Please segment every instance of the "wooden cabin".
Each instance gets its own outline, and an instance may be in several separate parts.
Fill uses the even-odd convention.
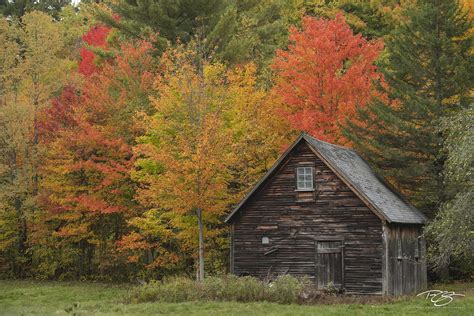
[[[231,227],[231,272],[237,275],[247,275],[271,279],[283,274],[308,277],[320,288],[334,286],[348,293],[358,294],[403,295],[426,288],[427,278],[425,252],[425,243],[422,232],[426,217],[412,206],[371,169],[368,165],[355,151],[318,140],[303,133],[288,149],[225,220]]]

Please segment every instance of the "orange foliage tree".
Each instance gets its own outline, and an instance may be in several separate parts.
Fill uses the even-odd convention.
[[[338,14],[334,20],[318,19],[310,17],[303,18],[301,31],[292,26],[289,37],[290,43],[287,50],[278,50],[273,63],[273,69],[276,74],[274,92],[281,96],[285,105],[281,110],[282,117],[286,118],[294,129],[306,131],[316,137],[327,141],[344,144],[346,140],[342,135],[340,126],[349,118],[353,117],[357,108],[366,106],[376,93],[374,81],[380,81],[382,77],[374,63],[378,57],[384,45],[381,41],[368,41],[360,35],[354,35],[342,14]]]
[[[228,70],[222,64],[196,63],[197,57],[191,52],[177,49],[167,53],[162,60],[167,69],[162,76],[157,77],[155,88],[159,97],[152,100],[157,113],[144,118],[146,132],[135,149],[137,157],[134,178],[142,184],[137,200],[149,209],[141,216],[130,221],[138,230],[125,239],[125,246],[132,250],[131,260],[138,260],[137,256],[144,255],[148,246],[156,250],[157,255],[150,267],[161,267],[183,266],[192,259],[200,280],[204,277],[204,247],[206,251],[206,266],[211,266],[211,270],[225,270],[227,235],[222,220],[229,208],[271,165],[285,141],[284,132],[277,126],[284,126],[274,114],[273,101],[265,91],[257,88],[255,64]]]
[[[167,222],[172,222],[171,227],[178,228],[182,242],[181,246],[184,251],[192,254],[198,261],[199,280],[204,278],[204,226],[217,226],[219,219],[224,213],[228,202],[227,185],[227,169],[226,164],[228,154],[226,150],[230,144],[224,126],[223,115],[225,111],[225,100],[222,96],[225,91],[222,80],[215,72],[220,73],[220,66],[204,65],[204,75],[195,67],[192,61],[196,56],[189,52],[179,53],[170,58],[164,57],[162,62],[167,63],[168,68],[164,75],[156,79],[156,88],[160,97],[152,100],[157,113],[147,120],[147,134],[142,137],[142,143],[136,147],[137,153],[145,158],[136,162],[139,167],[155,162],[159,164],[161,171],[153,176],[148,176],[142,172],[140,180],[147,184],[147,188],[140,191],[140,200],[145,203],[149,201],[160,209],[159,216]],[[206,231],[206,235],[211,239],[220,235],[221,228],[215,227]],[[198,248],[198,254],[194,251]]]

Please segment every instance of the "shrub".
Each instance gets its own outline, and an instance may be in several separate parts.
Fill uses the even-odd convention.
[[[204,282],[196,284],[201,288],[201,298],[208,300],[233,301],[246,302],[265,300],[265,284],[256,278],[250,277],[240,277],[229,275],[222,277],[208,277]]]
[[[324,294],[328,295],[335,296],[341,292],[341,290],[335,286],[331,281],[323,290]]]
[[[195,286],[195,282],[189,278],[179,277],[175,277],[159,281],[153,281],[137,288],[131,293],[130,300],[132,302],[147,302],[152,301],[175,302],[191,301],[199,298]]]
[[[284,275],[271,282],[263,281],[250,276],[242,277],[231,275],[208,277],[202,283],[183,277],[168,278],[161,281],[154,281],[134,288],[128,298],[128,302],[136,303],[157,301],[162,302],[207,301],[226,301],[251,302],[264,301],[285,304],[338,304],[342,303],[349,304],[368,304],[385,303],[400,299],[401,298],[368,296],[340,295],[341,291],[332,285],[320,291],[306,278],[301,279],[288,275]]]
[[[289,275],[283,275],[275,280],[275,281],[269,284],[270,293],[269,298],[270,296],[272,302],[284,303],[288,304],[298,302],[299,298],[302,297],[302,293],[308,285],[306,279],[301,280]]]
[[[134,289],[129,297],[129,301],[134,302],[147,302],[151,301],[174,302],[192,301],[196,300],[217,301],[234,301],[243,302],[264,301],[282,303],[298,303],[304,295],[303,293],[308,287],[310,283],[305,280],[301,280],[289,275],[285,275],[278,278],[273,282],[265,282],[253,277],[239,277],[231,275],[219,277],[209,277],[202,282],[198,282],[187,278],[179,277],[171,278],[161,281],[154,281]]]

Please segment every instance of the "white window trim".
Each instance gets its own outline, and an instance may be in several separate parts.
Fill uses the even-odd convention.
[[[313,191],[315,190],[314,185],[314,169],[315,168],[306,166],[296,167],[296,191]],[[307,181],[305,177],[309,175],[311,178],[311,187],[299,187],[300,182],[306,184],[308,183],[308,179]],[[303,172],[302,176],[304,177],[304,180],[300,181],[299,180],[298,178],[300,174],[299,170],[304,170],[306,169],[310,169],[310,173],[309,174],[304,171]]]

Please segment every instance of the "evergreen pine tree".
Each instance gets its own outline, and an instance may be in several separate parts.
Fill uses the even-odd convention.
[[[235,64],[247,61],[270,61],[276,48],[286,42],[289,17],[286,13],[292,10],[293,4],[283,0],[239,0],[235,1],[209,0],[120,0],[108,4],[113,13],[99,9],[95,12],[96,18],[106,24],[117,28],[124,36],[139,38],[159,34],[153,43],[159,53],[163,52],[169,43],[174,44],[178,41],[185,44],[194,40],[198,42],[204,56],[213,58]]]
[[[355,33],[361,33],[366,39],[373,39],[386,36],[394,28],[396,17],[396,11],[400,4],[398,0],[380,0],[376,1],[370,0],[359,0],[355,1],[339,0],[328,0],[324,1],[316,0],[297,1],[297,8],[306,15],[333,19],[337,13],[343,13],[347,22],[351,27]]]
[[[160,51],[164,50],[168,41],[174,43],[178,41],[186,43],[193,39],[198,28],[207,33],[215,27],[218,21],[218,17],[223,13],[228,1],[212,0],[128,0],[120,0],[116,2],[109,2],[108,5],[114,14],[100,10],[96,12],[97,18],[106,24],[114,27],[121,31],[124,35],[131,37],[147,37],[151,34],[158,34],[158,38],[155,39],[155,45]]]
[[[359,110],[358,120],[364,121],[365,128],[355,120],[347,125],[345,134],[353,143],[354,147],[417,206],[429,216],[446,200],[443,177],[445,154],[443,150],[443,136],[439,124],[441,118],[460,109],[470,102],[469,98],[473,87],[474,61],[471,53],[472,37],[468,32],[472,23],[463,11],[456,0],[417,0],[413,5],[405,8],[403,13],[406,21],[396,28],[387,44],[388,57],[383,68],[387,87],[381,88],[388,98],[375,100],[368,108]]]

